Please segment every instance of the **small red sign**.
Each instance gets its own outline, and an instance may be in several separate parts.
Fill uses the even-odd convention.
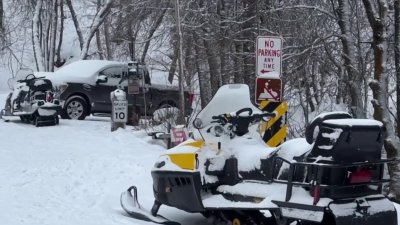
[[[260,103],[263,100],[268,100],[272,102],[278,102],[282,101],[282,83],[281,79],[275,78],[257,78],[256,81],[256,90],[255,99],[256,103]]]
[[[176,145],[177,145],[183,142],[188,139],[189,133],[187,128],[185,127],[172,127],[171,130],[171,141]]]

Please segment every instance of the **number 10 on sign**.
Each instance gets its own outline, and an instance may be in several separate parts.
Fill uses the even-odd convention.
[[[112,115],[114,123],[115,122],[127,122],[127,101],[125,100],[121,101],[113,101],[113,110]]]

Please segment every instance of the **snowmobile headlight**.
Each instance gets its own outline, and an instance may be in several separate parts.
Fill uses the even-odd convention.
[[[202,129],[203,127],[203,122],[200,118],[196,118],[193,122],[193,126],[197,129]]]
[[[223,126],[219,125],[215,125],[212,129],[212,133],[217,137],[219,137],[223,135],[225,131]]]
[[[166,162],[164,161],[160,161],[162,162],[156,162],[154,166],[154,167],[158,169],[164,166],[165,166]]]

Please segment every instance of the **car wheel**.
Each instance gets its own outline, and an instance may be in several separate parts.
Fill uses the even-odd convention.
[[[82,97],[76,96],[68,99],[63,110],[63,117],[68,118],[66,119],[84,120],[87,114],[87,112],[88,108],[87,103]]]

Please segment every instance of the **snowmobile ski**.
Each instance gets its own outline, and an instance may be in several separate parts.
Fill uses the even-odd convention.
[[[164,217],[160,215],[153,216],[151,212],[141,207],[141,206],[138,201],[137,192],[137,188],[134,186],[129,187],[126,192],[121,193],[120,202],[122,208],[127,212],[129,216],[136,219],[155,223],[159,224],[172,225],[180,225],[180,223],[173,221],[171,221]]]

